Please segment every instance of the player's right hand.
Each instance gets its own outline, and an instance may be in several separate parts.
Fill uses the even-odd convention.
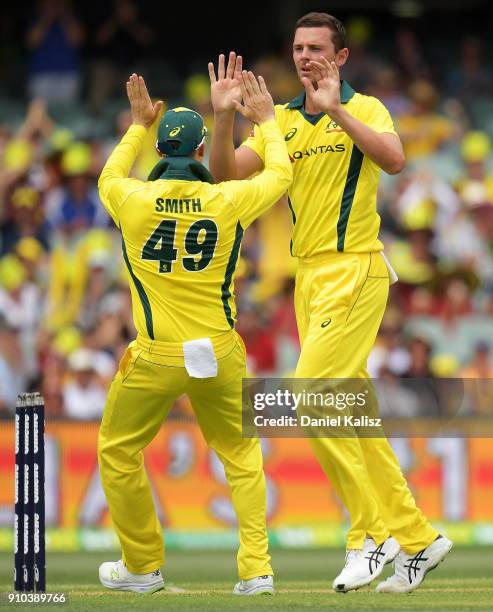
[[[129,78],[126,85],[127,89],[127,94],[130,102],[133,124],[142,125],[147,128],[151,127],[158,116],[163,106],[163,102],[159,101],[155,104],[152,103],[143,77],[133,73]]]
[[[241,77],[241,82],[240,87],[243,100],[243,106],[237,98],[234,101],[235,108],[246,118],[255,123],[260,124],[264,122],[275,118],[275,113],[273,100],[267,88],[264,80],[262,76],[258,76],[258,81],[252,72],[243,70]]]
[[[228,60],[227,66],[225,69],[225,58],[224,54],[219,54],[217,73],[217,78],[215,71],[214,64],[209,61],[208,69],[211,85],[211,102],[213,107],[214,113],[231,112],[235,110],[234,100],[240,98],[241,94],[240,88],[242,64],[242,57],[231,51]]]

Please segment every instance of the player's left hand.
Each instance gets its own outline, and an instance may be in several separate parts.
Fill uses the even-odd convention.
[[[208,62],[208,69],[211,85],[211,102],[215,114],[234,112],[235,108],[234,100],[238,99],[241,95],[242,56],[237,56],[235,52],[231,51],[228,60],[226,67],[224,53],[219,55],[217,71],[217,77],[213,62]]]
[[[311,79],[306,77],[301,78],[306,91],[306,94],[319,112],[323,112],[329,115],[340,107],[340,78],[338,66],[334,61],[330,62],[324,57],[320,57],[320,61],[311,60],[308,64],[316,81],[317,89],[314,86]]]
[[[252,72],[244,70],[241,74],[241,95],[243,99],[243,106],[239,100],[234,100],[234,104],[237,111],[241,113],[244,117],[259,125],[267,121],[275,119],[275,112],[273,100],[269,92],[262,76],[258,76],[258,81]]]
[[[153,104],[151,100],[143,77],[133,73],[129,78],[126,84],[127,92],[131,109],[133,124],[142,125],[147,128],[150,128],[158,116],[163,106],[163,102],[159,101]]]

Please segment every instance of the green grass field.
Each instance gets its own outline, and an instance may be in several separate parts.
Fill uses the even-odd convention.
[[[455,548],[443,563],[428,576],[422,588],[413,594],[397,596],[376,593],[369,588],[346,594],[335,594],[330,588],[330,582],[343,564],[344,550],[274,550],[272,554],[276,577],[277,594],[272,597],[267,596],[238,598],[230,594],[236,578],[234,553],[223,551],[170,551],[164,573],[167,585],[178,589],[147,595],[106,591],[99,583],[97,576],[98,565],[103,561],[116,558],[109,553],[51,553],[47,562],[48,591],[63,591],[69,594],[69,603],[63,609],[86,610],[200,610],[231,610],[254,611],[347,609],[410,610],[446,610],[493,609],[493,556],[491,548]],[[2,553],[0,557],[0,592],[11,591],[12,555]],[[4,599],[0,605],[10,609],[24,610],[48,606],[5,605]],[[388,567],[383,575],[391,573]]]

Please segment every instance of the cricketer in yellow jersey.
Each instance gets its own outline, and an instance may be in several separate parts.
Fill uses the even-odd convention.
[[[391,277],[395,275],[382,254],[383,246],[378,237],[380,221],[376,206],[376,199],[380,168],[392,174],[400,172],[405,162],[401,144],[388,111],[378,99],[355,92],[348,83],[340,80],[339,69],[349,57],[344,28],[339,20],[324,13],[310,13],[297,21],[293,45],[293,60],[304,89],[300,95],[286,104],[276,106],[276,119],[285,138],[293,167],[293,182],[288,191],[288,202],[294,223],[291,251],[299,259],[295,293],[295,306],[301,349],[295,376],[302,379],[327,378],[369,378],[366,365],[385,310]],[[416,505],[391,447],[385,438],[314,438],[309,440],[321,465],[348,510],[350,519],[345,567],[333,583],[334,590],[347,591],[369,583],[380,574],[385,564],[395,559],[395,574],[377,587],[378,591],[407,592],[417,588],[429,570],[434,568],[449,552],[452,543],[436,531]],[[218,81],[211,80],[211,96],[216,117],[209,164],[216,180],[248,177],[264,168],[263,137],[258,129],[235,151],[231,136],[242,58],[231,51],[226,69],[224,55],[219,58],[223,78]]]
[[[284,140],[274,118],[274,105],[262,78],[246,72],[240,79],[243,104],[235,104],[244,115],[259,124],[265,147],[265,170],[252,180],[232,181],[215,185],[203,164],[205,130],[202,118],[193,109],[177,108],[165,112],[158,129],[157,150],[164,156],[145,182],[128,177],[148,129],[156,119],[162,103],[152,104],[142,77],[133,74],[126,85],[134,122],[108,159],[98,182],[101,201],[121,231],[123,256],[128,269],[134,319],[138,335],[126,351],[110,389],[100,429],[98,449],[101,477],[113,522],[122,547],[122,561],[102,563],[99,573],[101,582],[108,588],[150,592],[164,587],[160,569],[165,557],[161,530],[144,467],[143,450],[155,436],[177,396],[187,393],[204,436],[224,465],[238,519],[240,543],[237,559],[240,580],[233,592],[240,595],[274,591],[265,522],[265,484],[259,440],[242,438],[241,380],[245,375],[245,349],[234,327],[236,313],[233,289],[234,275],[244,230],[287,190],[293,175]]]

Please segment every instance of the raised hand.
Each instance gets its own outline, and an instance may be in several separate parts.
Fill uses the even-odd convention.
[[[275,119],[275,114],[273,101],[262,76],[258,76],[258,81],[252,72],[243,70],[241,74],[240,87],[241,95],[243,99],[243,106],[238,99],[234,99],[234,107],[246,118],[255,123],[260,124],[271,119]]]
[[[242,66],[242,57],[231,51],[228,60],[227,66],[225,69],[225,58],[224,54],[219,55],[217,74],[217,78],[215,71],[214,64],[209,61],[208,69],[211,85],[211,102],[215,113],[232,112],[235,110],[234,100],[239,98],[241,94],[240,85]]]
[[[338,66],[334,61],[330,62],[324,57],[320,57],[320,61],[311,61],[307,64],[311,69],[316,82],[317,88],[315,88],[311,79],[306,77],[301,79],[306,91],[307,96],[313,104],[318,112],[323,112],[329,114],[340,106],[340,78]]]
[[[142,125],[147,128],[151,127],[158,116],[160,111],[163,106],[163,102],[159,101],[153,104],[151,100],[143,77],[133,73],[129,78],[126,84],[127,92],[130,104],[133,124]]]

